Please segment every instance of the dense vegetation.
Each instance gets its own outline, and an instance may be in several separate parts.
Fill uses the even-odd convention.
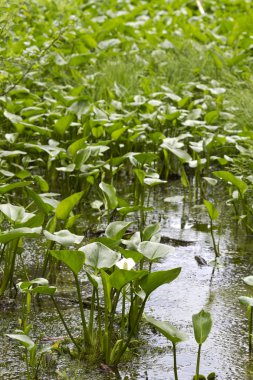
[[[171,247],[160,243],[159,223],[147,224],[147,217],[153,210],[149,202],[150,188],[164,186],[175,178],[180,178],[185,191],[196,204],[204,204],[210,219],[210,230],[216,263],[221,255],[215,229],[219,215],[211,189],[225,187],[227,208],[232,209],[235,221],[249,233],[253,231],[251,198],[253,181],[252,168],[252,118],[253,114],[252,87],[253,12],[249,0],[202,1],[204,10],[193,0],[120,1],[42,0],[1,1],[0,14],[1,49],[0,78],[0,128],[1,266],[0,296],[5,300],[14,296],[17,289],[23,304],[19,329],[15,334],[8,334],[24,347],[28,379],[40,378],[41,357],[53,349],[87,360],[89,355],[115,369],[121,360],[126,360],[132,338],[137,336],[139,326],[143,318],[161,332],[172,342],[175,360],[174,375],[177,380],[176,359],[176,344],[186,339],[185,335],[172,326],[144,315],[145,305],[151,293],[163,284],[170,283],[179,276],[180,268],[158,271],[154,264],[172,251]],[[69,337],[55,347],[41,348],[39,340],[34,341],[30,316],[31,304],[40,297],[50,297]],[[55,283],[62,264],[67,266],[73,276],[80,312],[80,330],[72,332],[58,304]],[[193,317],[194,331],[199,350],[195,379],[199,379],[200,348],[211,330],[211,315],[203,310]],[[23,256],[30,256],[25,244],[28,238],[41,242],[41,247],[36,264],[29,262],[25,266]],[[90,295],[89,309],[84,308],[84,300]],[[246,300],[251,312],[253,302]],[[81,278],[88,284],[83,290]],[[251,351],[251,329],[248,343]],[[216,378],[211,373],[207,379]]]

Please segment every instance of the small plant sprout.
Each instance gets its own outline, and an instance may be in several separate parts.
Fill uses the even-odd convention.
[[[159,321],[155,319],[150,316],[144,315],[145,320],[154,327],[160,332],[169,340],[170,340],[173,346],[174,376],[174,380],[178,380],[177,366],[177,362],[176,349],[177,344],[187,340],[188,336],[184,333],[180,331],[175,327],[168,322],[163,321]]]
[[[213,229],[213,221],[214,221],[219,218],[219,213],[215,206],[210,202],[204,199],[203,201],[206,208],[207,209],[210,220],[210,229],[212,240],[216,258],[220,256],[219,247],[219,242],[218,245],[215,241],[215,239]]]
[[[253,297],[244,296],[240,296],[239,299],[240,303],[246,306],[247,306],[248,312],[248,340],[249,352],[252,353],[252,339],[253,319]],[[242,279],[247,286],[253,287],[253,276],[248,276]]]
[[[25,298],[22,309],[22,316],[20,322],[21,330],[16,330],[15,334],[5,334],[10,338],[18,341],[25,350],[25,356],[27,379],[30,380],[34,380],[38,379],[38,372],[41,362],[42,356],[51,351],[51,346],[41,347],[41,343],[35,343],[29,336],[30,331],[32,327],[32,323],[28,323],[30,314],[32,296],[37,294],[48,295],[53,296],[56,290],[56,288],[48,285],[48,281],[43,278],[37,278],[31,281],[20,282],[17,285],[21,293],[25,295]]]
[[[202,345],[206,340],[211,330],[212,326],[212,321],[211,314],[207,312],[202,309],[198,314],[194,314],[192,317],[194,332],[195,339],[199,346],[198,351],[196,369],[196,375],[194,376],[194,380],[199,380],[203,378],[199,373],[200,365],[201,349]]]

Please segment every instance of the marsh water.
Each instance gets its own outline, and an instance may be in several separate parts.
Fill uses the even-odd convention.
[[[213,327],[209,337],[203,345],[200,372],[206,376],[211,372],[215,372],[220,380],[253,380],[253,359],[249,356],[247,346],[247,310],[239,304],[238,297],[250,292],[243,283],[242,278],[253,273],[253,237],[246,234],[244,230],[237,227],[229,208],[222,200],[218,198],[220,215],[219,222],[220,228],[216,232],[216,238],[219,242],[221,256],[220,263],[213,265],[214,253],[208,225],[209,221],[206,211],[201,207],[196,206],[189,195],[185,196],[177,180],[157,191],[157,187],[151,191],[149,201],[155,211],[149,214],[149,222],[160,222],[162,241],[176,248],[165,261],[155,264],[155,269],[167,269],[181,266],[182,270],[180,276],[172,283],[161,287],[154,292],[148,302],[145,312],[158,319],[167,320],[188,334],[189,338],[187,342],[178,345],[178,362],[179,380],[191,380],[195,372],[197,352],[197,345],[194,340],[192,324],[192,315],[204,308],[212,314]],[[164,337],[152,330],[147,326],[143,326],[135,349],[129,361],[120,364],[118,378],[125,379],[173,380],[173,358],[170,344]],[[17,327],[21,311],[19,298],[12,302],[1,305],[1,319],[0,330],[1,334],[0,379],[25,379],[25,366],[22,360],[23,353],[19,346],[4,336],[6,332],[12,333]],[[71,360],[68,354],[55,354],[48,358],[42,379],[101,379],[114,378],[113,374],[102,371],[99,365],[88,364],[84,361]],[[43,333],[43,344],[53,344],[60,337],[65,336],[65,332],[50,301],[41,300],[33,306],[33,331],[36,337]],[[75,293],[71,277],[64,270],[57,281],[59,300],[65,316],[73,331],[79,329],[78,308],[75,302]],[[27,243],[24,258],[36,268],[36,264],[38,245]],[[205,259],[207,264],[201,266],[195,256]],[[169,197],[168,202],[163,200]]]

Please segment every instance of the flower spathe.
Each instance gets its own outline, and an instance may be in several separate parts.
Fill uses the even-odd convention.
[[[116,265],[119,269],[130,270],[134,267],[136,263],[135,262],[132,258],[123,258],[117,262]]]

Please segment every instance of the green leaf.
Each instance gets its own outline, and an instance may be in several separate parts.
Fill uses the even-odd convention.
[[[29,290],[33,285],[46,286],[48,285],[48,280],[44,278],[36,278],[36,279],[29,281],[19,282],[17,285],[21,292],[23,292]]]
[[[32,238],[37,237],[41,234],[42,228],[42,227],[33,228],[29,228],[23,227],[25,228],[18,228],[8,231],[4,232],[0,234],[0,243],[1,243],[5,244],[14,239],[22,237],[27,237]]]
[[[253,286],[253,276],[248,276],[244,278],[243,279],[244,283],[250,286]]]
[[[213,111],[208,112],[205,116],[205,121],[209,124],[211,125],[215,123],[219,118],[219,112],[215,110]]]
[[[34,191],[32,189],[28,188],[26,190],[29,196],[34,202],[35,204],[38,208],[41,211],[46,215],[48,215],[50,211],[52,211],[54,208],[50,205],[44,202],[43,198]]]
[[[123,236],[130,225],[134,223],[132,222],[116,221],[109,224],[105,231],[105,235],[109,238],[115,240],[120,240]]]
[[[43,286],[38,286],[32,289],[31,292],[34,294],[40,294],[44,295],[53,296],[55,293],[57,289],[57,288],[53,286],[49,286],[45,285]]]
[[[144,319],[154,327],[160,332],[169,340],[174,344],[176,344],[187,340],[188,336],[184,333],[179,330],[168,322],[164,321],[159,321],[150,316],[148,316],[144,314]]]
[[[208,336],[211,330],[212,326],[212,320],[210,312],[206,312],[202,309],[198,314],[194,314],[192,317],[194,332],[195,339],[198,344],[200,344],[204,343]]]
[[[68,128],[73,120],[74,120],[74,116],[73,114],[69,114],[69,115],[64,116],[59,119],[54,126],[56,132],[62,136],[63,136],[65,132]]]
[[[106,208],[110,210],[111,210],[115,209],[118,205],[118,200],[116,194],[116,189],[110,184],[104,183],[106,182],[101,182],[99,185],[100,189],[102,190],[106,200]]]
[[[149,241],[152,237],[153,236],[156,234],[160,231],[160,227],[159,223],[154,223],[156,224],[152,224],[146,227],[145,228],[143,232],[143,241]]]
[[[67,246],[75,244],[80,244],[82,241],[84,237],[82,236],[76,235],[67,230],[63,230],[56,232],[53,234],[52,234],[46,230],[43,231],[43,232],[45,236],[48,240],[54,241],[64,246]]]
[[[248,185],[243,181],[235,176],[231,173],[227,171],[216,171],[212,173],[217,177],[224,180],[225,181],[232,184],[233,185],[238,189],[241,194],[242,198],[248,187]]]
[[[167,257],[168,254],[174,252],[175,248],[164,244],[153,242],[147,241],[145,241],[140,243],[138,247],[138,251],[142,253],[142,255],[146,257],[149,261],[154,261],[158,259]]]
[[[253,297],[242,296],[238,297],[238,298],[241,304],[251,307],[253,307]]]
[[[78,274],[82,268],[85,261],[85,256],[84,252],[80,251],[62,250],[50,250],[50,254],[58,260],[61,261],[68,266],[75,275],[79,275]]]
[[[102,268],[101,271],[101,275],[103,287],[104,293],[104,303],[106,308],[110,313],[112,309],[111,294],[111,288],[110,277]]]
[[[209,216],[212,221],[217,219],[219,217],[219,213],[218,211],[212,203],[204,199],[203,202],[208,212]]]
[[[136,280],[141,278],[149,273],[147,270],[136,271],[132,270],[128,270],[116,268],[112,274],[111,273],[110,280],[111,286],[118,290],[119,291],[126,285],[132,281]]]
[[[22,344],[26,349],[31,350],[35,345],[35,344],[31,339],[31,338],[26,335],[22,334],[6,334],[6,336],[10,337],[12,339],[16,340]]]
[[[16,124],[20,123],[22,121],[22,117],[18,115],[14,114],[11,113],[6,110],[4,111],[4,115],[11,123]]]
[[[80,138],[82,139],[79,139],[75,141],[69,146],[67,150],[68,154],[72,156],[73,157],[75,156],[78,151],[84,148],[85,148],[85,144],[86,140],[85,138]]]
[[[150,273],[146,276],[140,280],[140,285],[146,294],[147,297],[156,289],[162,285],[167,284],[173,281],[177,278],[181,271],[180,267],[165,271],[159,271],[152,273]]]
[[[215,186],[216,185],[218,180],[215,179],[210,177],[202,177],[206,182],[212,186]]]
[[[86,147],[86,148],[78,150],[76,153],[75,158],[76,170],[80,170],[81,166],[88,160],[91,154],[91,151],[89,147]]]
[[[31,228],[38,227],[42,226],[44,222],[45,216],[43,213],[39,212],[38,214],[34,215],[35,216],[31,218],[26,222],[21,224],[21,227],[27,227]],[[20,225],[16,224],[17,227]]]
[[[21,224],[26,222],[30,219],[36,215],[33,213],[26,213],[24,207],[20,206],[16,206],[9,203],[7,204],[1,204],[0,207],[0,211],[12,222]]]
[[[40,188],[41,191],[44,192],[48,192],[49,190],[49,186],[47,182],[42,176],[36,175],[33,177],[38,184]]]
[[[159,179],[160,178],[155,178],[147,177],[149,178],[144,178],[144,184],[151,187],[162,184],[167,183],[167,181]]]
[[[64,199],[57,205],[56,210],[56,216],[57,218],[62,220],[66,220],[69,214],[72,210],[77,204],[80,200],[84,194],[84,191],[81,192],[77,193],[76,193]]]
[[[146,175],[145,171],[144,171],[140,169],[134,169],[134,171],[139,181],[142,186],[144,185],[144,180]]]
[[[120,257],[119,253],[114,251],[102,244],[98,242],[94,242],[94,243],[89,244],[81,248],[80,247],[80,251],[84,252],[86,257],[86,262],[84,263],[88,266],[90,266],[95,269],[110,268],[114,265],[116,264]]]
[[[22,182],[17,182],[9,184],[1,185],[0,188],[0,194],[4,194],[14,189],[28,186],[33,182],[29,181],[24,181]]]

